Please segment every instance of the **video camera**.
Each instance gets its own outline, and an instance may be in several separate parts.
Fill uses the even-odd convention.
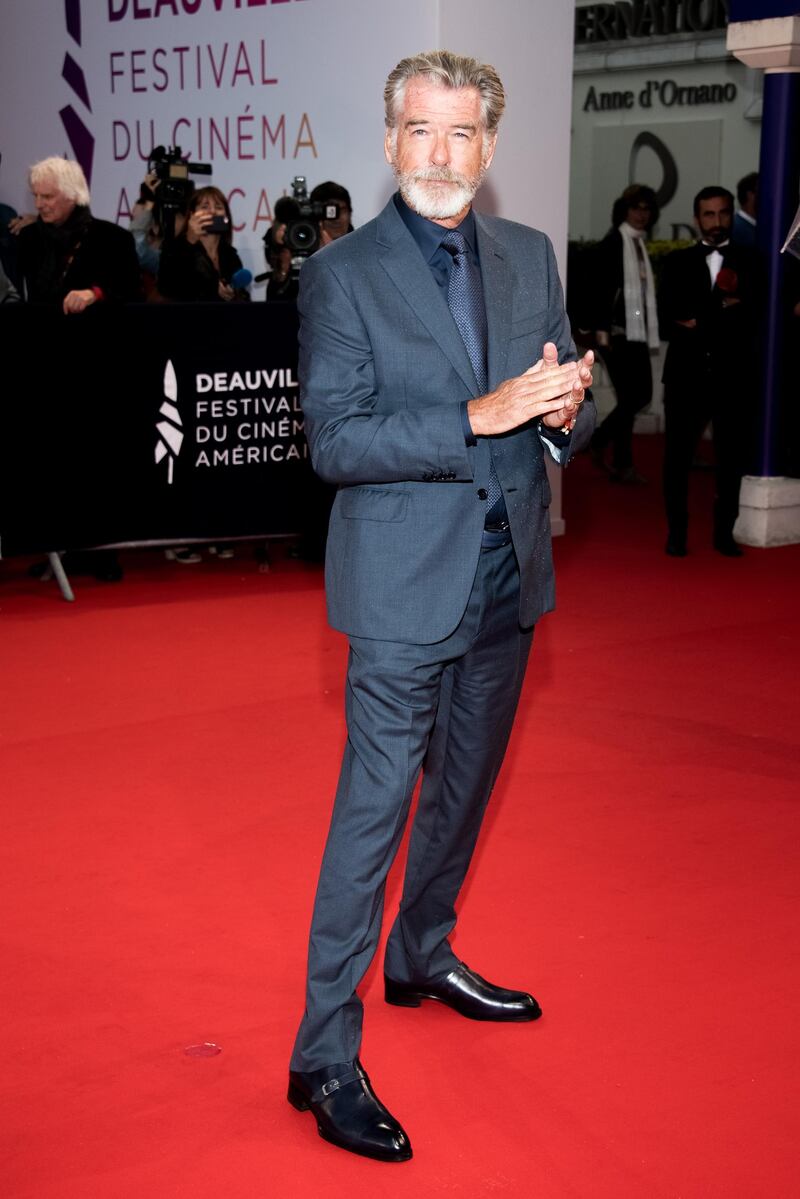
[[[148,159],[148,174],[154,174],[159,181],[159,185],[155,194],[149,198],[154,198],[158,206],[165,214],[174,213],[184,210],[195,186],[189,175],[211,175],[212,169],[210,164],[192,163],[183,154],[180,146],[176,145],[171,147],[157,146],[151,153]]]
[[[320,248],[320,225],[323,220],[334,220],[339,217],[340,205],[336,202],[311,201],[308,196],[306,178],[298,175],[292,181],[292,196],[281,197],[275,204],[274,215],[276,221],[286,225],[285,246],[290,250],[294,267],[302,264],[295,261],[305,259]]]

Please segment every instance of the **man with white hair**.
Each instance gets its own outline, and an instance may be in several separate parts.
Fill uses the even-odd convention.
[[[350,640],[346,706],[348,737],[312,921],[305,1011],[290,1064],[289,1101],[300,1111],[311,1110],[321,1136],[346,1150],[390,1162],[411,1158],[409,1137],[373,1091],[359,1059],[363,1008],[356,992],[379,943],[385,879],[403,834],[416,781],[424,765],[424,778],[412,830],[401,906],[388,940],[384,965],[386,1002],[411,1009],[432,998],[473,1020],[525,1023],[542,1015],[530,993],[492,985],[456,957],[448,940],[456,921],[455,907],[511,730],[536,620],[554,605],[546,455],[561,464],[589,441],[594,421],[593,404],[583,395],[591,380],[591,353],[577,363],[551,245],[542,232],[472,212],[472,201],[493,156],[505,98],[495,68],[445,50],[403,59],[387,80],[385,155],[398,180],[398,192],[376,219],[312,256],[300,272],[300,383],[306,430],[316,472],[339,487],[331,516],[326,569],[329,618]],[[543,727],[547,744],[557,729]]]
[[[88,183],[79,164],[62,158],[52,157],[36,163],[30,170],[30,185],[39,219],[19,230],[19,268],[28,302],[37,303],[59,303],[66,314],[82,312],[95,303],[108,300],[133,301],[140,297],[140,277],[134,242],[130,233],[111,223],[91,216]]]

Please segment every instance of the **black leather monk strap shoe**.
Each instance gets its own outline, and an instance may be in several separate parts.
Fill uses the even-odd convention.
[[[448,1005],[463,1016],[476,1020],[506,1022],[525,1022],[537,1019],[543,1014],[536,1000],[529,993],[501,988],[490,983],[462,963],[443,978],[423,983],[400,983],[385,976],[385,998],[387,1003],[399,1006],[418,1007],[423,999],[433,999]]]
[[[401,1162],[412,1158],[412,1149],[406,1133],[373,1092],[369,1079],[358,1059],[351,1063],[342,1063],[311,1072],[289,1071],[288,1101],[299,1111],[311,1111],[316,1119],[319,1135],[333,1144],[354,1153],[384,1161]]]

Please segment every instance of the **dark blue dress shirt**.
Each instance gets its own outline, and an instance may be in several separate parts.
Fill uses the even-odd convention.
[[[445,231],[442,226],[422,216],[411,209],[397,191],[394,197],[394,202],[401,217],[414,238],[437,284],[447,303],[450,273],[453,268],[453,257],[440,243]],[[480,267],[474,214],[471,209],[458,228],[465,238],[469,254],[480,272]],[[466,444],[473,446],[478,443],[469,422],[466,400],[460,403],[461,418]]]

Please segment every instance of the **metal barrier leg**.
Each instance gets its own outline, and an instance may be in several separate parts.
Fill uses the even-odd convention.
[[[54,576],[58,582],[61,592],[65,600],[69,602],[74,602],[75,597],[62,563],[60,554],[56,552],[52,552],[48,554],[48,560]]]

